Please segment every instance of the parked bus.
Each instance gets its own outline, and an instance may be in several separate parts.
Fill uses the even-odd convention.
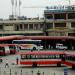
[[[0,55],[4,55],[15,54],[17,51],[16,44],[0,44]]]
[[[75,69],[75,53],[66,52],[65,55],[65,64]]]
[[[56,52],[52,51],[54,52],[46,51],[35,51],[31,52],[33,51],[29,51],[27,52],[21,52],[20,55],[20,65],[23,65],[28,66],[26,65],[31,66],[37,67],[35,66],[48,66],[54,64],[52,65],[57,64],[57,66],[62,66],[60,65],[64,63],[64,52]]]
[[[16,44],[5,44],[9,47],[10,53],[10,54],[14,54],[19,51],[18,50],[18,49]]]
[[[13,40],[12,44],[13,43],[14,44],[18,44],[18,45],[21,51],[22,50],[28,49],[31,50],[38,50],[43,49],[43,46],[41,46],[41,40],[31,40],[27,39],[29,40]]]

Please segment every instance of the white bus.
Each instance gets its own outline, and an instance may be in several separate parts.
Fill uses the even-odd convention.
[[[21,51],[22,50],[26,50],[24,49],[33,50],[38,50],[43,49],[43,46],[41,44],[41,40],[34,40],[27,39],[23,40],[13,40],[12,44],[13,43],[14,44],[18,44],[18,45]]]

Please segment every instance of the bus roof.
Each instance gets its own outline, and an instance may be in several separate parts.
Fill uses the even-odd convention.
[[[56,40],[71,40],[69,39],[74,40],[75,40],[75,37],[71,36],[26,36],[18,35],[14,35],[12,36],[6,36],[0,37],[0,41],[11,40],[16,40],[27,39],[40,40],[51,40],[49,39]]]
[[[0,41],[11,40],[17,39],[21,39],[25,36],[19,35],[14,35],[12,36],[6,36],[0,37]]]
[[[34,40],[28,39],[24,39],[22,40],[12,40],[15,41],[42,41],[40,40]]]
[[[33,51],[29,51],[27,52],[20,52],[20,55],[24,55],[31,54],[35,55],[35,54],[39,55],[40,54],[66,54],[64,52],[52,51],[35,51],[31,52]]]
[[[24,36],[23,40],[24,39],[28,39],[26,38],[30,39],[37,40],[51,40],[49,39],[56,40],[71,40],[69,39],[74,40],[75,40],[75,37],[71,36]]]

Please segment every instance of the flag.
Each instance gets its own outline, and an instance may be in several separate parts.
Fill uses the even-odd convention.
[[[21,0],[19,0],[19,6],[21,6]]]
[[[14,5],[14,0],[11,0],[11,4]]]

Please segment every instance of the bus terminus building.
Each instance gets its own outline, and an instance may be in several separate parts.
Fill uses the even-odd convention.
[[[0,36],[15,35],[29,35],[29,36],[31,35],[38,36],[36,35],[40,36],[38,35],[42,36],[40,35],[45,36],[43,35],[52,36],[75,36],[75,7],[73,6],[53,6],[55,7],[50,7],[45,10],[44,11],[44,17],[39,19],[40,18],[31,18],[21,19],[11,20],[9,17],[9,20],[4,20],[0,21]]]

